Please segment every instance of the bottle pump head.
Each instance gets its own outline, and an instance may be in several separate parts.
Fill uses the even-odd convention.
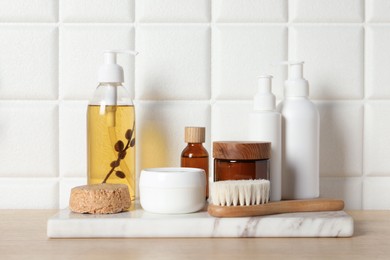
[[[274,78],[270,75],[262,75],[258,77],[258,91],[254,97],[254,100],[253,107],[255,111],[259,111],[274,110],[275,108],[275,97],[273,93],[272,92],[272,78]]]
[[[283,62],[280,64],[285,65],[289,65],[289,74],[288,78],[285,82],[285,96],[288,97],[307,97],[309,94],[309,84],[307,80],[303,78],[303,66],[304,62],[302,61],[297,61],[293,62]]]
[[[122,67],[118,65],[116,60],[118,52],[119,53],[124,53],[136,56],[139,53],[135,51],[121,50],[108,50],[104,51],[104,64],[101,65],[99,69],[98,76],[98,82],[103,83],[124,83],[123,69]]]

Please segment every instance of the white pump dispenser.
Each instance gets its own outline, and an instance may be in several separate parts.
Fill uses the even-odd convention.
[[[309,84],[307,80],[303,78],[303,66],[304,62],[283,62],[282,64],[288,65],[290,66],[289,71],[289,76],[288,80],[285,81],[285,96],[288,97],[308,97],[309,95]]]
[[[104,53],[104,64],[101,65],[98,72],[98,83],[106,85],[105,90],[104,98],[101,102],[101,109],[100,113],[103,114],[104,112],[105,106],[111,105],[113,106],[117,105],[117,86],[124,82],[124,77],[123,68],[117,64],[117,53],[124,53],[136,56],[138,53],[134,51],[120,50],[105,50]]]
[[[275,110],[275,97],[272,92],[271,85],[272,76],[268,75],[258,77],[258,92],[254,97],[253,107],[254,111],[250,115],[249,139],[255,141],[266,141],[271,142],[270,181],[271,185],[270,190],[270,201],[277,201],[281,200],[282,185],[281,166],[282,161],[281,136],[281,114]]]
[[[124,53],[136,56],[139,52],[124,50],[107,50],[105,51],[104,52],[104,64],[101,65],[99,69],[98,76],[98,82],[103,83],[124,83],[123,68],[117,64],[117,54],[120,53]]]
[[[253,107],[255,111],[274,110],[275,108],[275,97],[271,90],[272,86],[272,82],[271,82],[273,77],[270,75],[263,75],[258,77],[258,91],[256,95],[254,96],[254,100]]]
[[[283,120],[282,128],[283,152],[282,175],[282,199],[309,199],[319,197],[319,136],[320,120],[318,111],[316,107],[308,98],[309,92],[309,86],[308,81],[303,78],[303,62],[283,62],[282,64],[290,66],[289,77],[285,82],[285,98],[278,106],[278,110],[281,112]]]

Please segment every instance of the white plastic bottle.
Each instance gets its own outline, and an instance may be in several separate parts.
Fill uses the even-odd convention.
[[[282,162],[282,199],[307,199],[319,197],[319,134],[320,120],[318,111],[316,107],[309,99],[309,86],[308,81],[303,78],[303,62],[292,62],[284,64],[290,65],[289,78],[285,81],[284,100],[277,106],[282,115],[283,164]]]
[[[254,97],[254,101],[253,105],[254,111],[250,115],[250,119],[249,136],[251,140],[260,141],[267,141],[271,142],[271,152],[270,175],[270,181],[271,185],[270,190],[270,201],[277,201],[281,200],[282,186],[282,168],[281,126],[281,114],[275,110],[275,97],[272,93],[272,76],[266,75],[264,76],[260,76],[258,80],[258,92]]]

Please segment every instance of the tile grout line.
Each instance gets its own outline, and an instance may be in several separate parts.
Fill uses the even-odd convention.
[[[365,150],[366,144],[365,146],[366,124],[366,104],[367,96],[366,98],[367,90],[366,92],[367,84],[367,79],[366,75],[367,69],[367,57],[366,59],[367,51],[367,27],[366,6],[367,4],[365,0],[363,0],[362,6],[363,14],[363,22],[364,20],[363,29],[363,47],[362,51],[363,53],[362,57],[363,61],[363,71],[362,75],[363,79],[363,95],[362,102],[363,100],[362,123],[362,147],[361,162],[362,160],[361,170],[362,174],[360,180],[361,192],[360,209],[364,209],[364,190],[365,170],[366,166],[365,165],[366,158],[365,157]]]
[[[57,121],[58,119],[57,126],[58,139],[57,142],[57,152],[58,160],[57,169],[58,187],[57,194],[58,192],[57,199],[58,206],[59,208],[60,199],[61,191],[60,193],[61,177],[61,151],[60,147],[61,133],[62,132],[61,127],[60,108],[61,110],[61,95],[60,78],[61,70],[60,72],[61,56],[61,33],[60,28],[61,22],[60,24],[61,19],[60,14],[60,1],[59,0],[58,5],[58,20],[56,26],[58,34],[57,37],[57,63],[58,61],[57,68],[57,98],[58,110],[57,112],[58,116]]]
[[[215,32],[214,11],[215,5],[215,1],[209,1],[210,18],[210,49],[209,47],[210,53],[210,77],[209,82],[210,86],[209,93],[210,97],[208,101],[209,101],[210,107],[209,113],[210,127],[209,133],[210,133],[209,139],[210,141],[210,154],[212,154],[212,150],[213,130],[213,123],[214,95],[214,66],[215,66],[214,62],[214,58]],[[213,171],[210,171],[210,175],[212,178],[213,174]],[[211,164],[208,166],[212,166],[212,162]],[[210,156],[211,160],[212,156]]]

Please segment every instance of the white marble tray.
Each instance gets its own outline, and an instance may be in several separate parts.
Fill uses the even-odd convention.
[[[144,211],[137,205],[136,210],[112,215],[96,215],[72,213],[67,209],[62,210],[47,221],[47,236],[51,238],[91,238],[118,237],[122,238],[129,237],[141,238],[148,237],[349,237],[353,235],[353,218],[343,211],[330,212],[297,213],[281,214],[261,217],[241,218],[216,218],[209,216],[206,211],[191,214],[169,215],[152,214]]]

